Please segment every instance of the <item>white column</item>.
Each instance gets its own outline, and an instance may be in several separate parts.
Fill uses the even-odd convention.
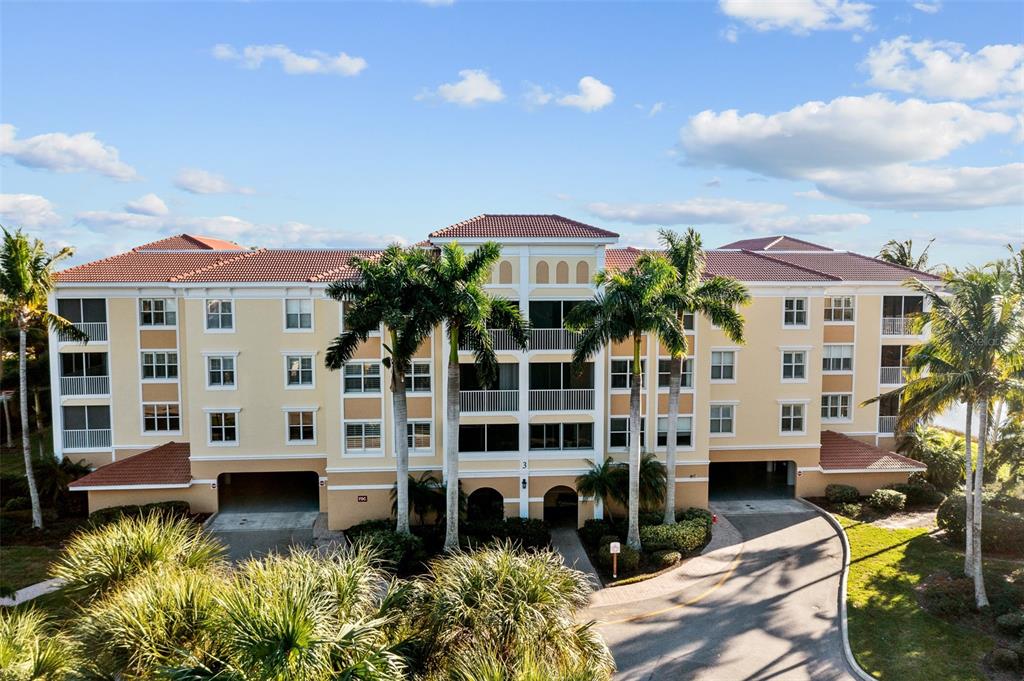
[[[520,452],[519,469],[519,514],[521,518],[529,518],[529,356],[525,353],[520,356],[518,364],[519,396],[519,406],[518,415]],[[519,306],[521,314],[527,319],[529,318],[530,262],[528,245],[519,249],[520,274],[519,279]]]
[[[442,480],[444,480],[447,468],[447,444],[450,437],[457,437],[458,433],[449,433],[448,429],[446,408],[447,402],[447,371],[449,352],[449,341],[446,325],[442,324],[439,328],[439,332],[442,334],[441,341],[441,370],[439,371],[440,395],[442,411],[445,415],[442,421],[441,435],[442,459]]]
[[[50,329],[48,334],[50,373],[51,415],[53,450],[57,461],[63,461],[63,416],[61,403],[59,341],[57,333]],[[51,292],[48,297],[48,309],[56,313],[56,294]],[[108,377],[110,373],[110,355],[108,351]],[[114,425],[111,419],[111,432],[113,433]],[[7,408],[11,409],[11,404],[7,404]],[[12,420],[17,416],[13,413]],[[108,332],[108,343],[110,337]],[[113,391],[111,386],[111,395]]]

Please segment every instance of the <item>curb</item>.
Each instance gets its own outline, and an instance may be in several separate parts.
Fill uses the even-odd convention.
[[[63,580],[56,578],[52,578],[35,584],[29,585],[16,591],[14,596],[9,598],[0,598],[0,606],[5,607],[14,607],[30,601],[58,590],[63,584]]]
[[[860,667],[853,654],[849,641],[847,610],[847,582],[849,570],[851,552],[845,530],[832,514],[818,506],[798,496],[797,500],[816,511],[826,519],[840,538],[843,550],[843,564],[838,598],[839,602],[840,624],[844,653],[848,665],[856,677],[863,681],[878,681],[875,677],[871,676]]]

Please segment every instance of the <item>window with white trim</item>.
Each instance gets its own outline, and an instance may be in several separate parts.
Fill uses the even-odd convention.
[[[174,351],[144,351],[141,355],[141,362],[142,380],[174,380],[178,378],[178,353]]]
[[[784,299],[784,316],[783,320],[785,326],[807,326],[807,316],[808,298],[801,298],[788,297]]]
[[[140,299],[140,326],[176,326],[176,299]]]
[[[313,355],[288,355],[285,357],[286,369],[286,387],[312,387],[314,383]]]
[[[237,412],[231,411],[216,411],[207,413],[208,421],[209,435],[209,444],[216,446],[221,445],[233,445],[238,443],[238,416]]]
[[[735,380],[735,371],[736,355],[735,351],[729,350],[716,350],[711,352],[711,381],[720,380],[724,381]]]
[[[677,424],[676,445],[687,447],[692,445],[692,416],[677,416]],[[668,438],[668,416],[657,418],[657,447],[666,447]]]
[[[848,421],[851,417],[851,410],[852,394],[848,393],[829,393],[821,395],[821,419],[824,421]]]
[[[852,372],[854,348],[852,344],[835,345],[823,345],[822,371],[826,372]]]
[[[805,432],[805,405],[802,403],[785,403],[781,405],[781,413],[780,430],[784,433],[801,433]]]
[[[612,417],[609,422],[609,448],[627,449],[630,445],[630,419],[627,417]],[[641,417],[640,422],[640,446],[642,450],[645,446],[646,419]]]
[[[236,359],[234,355],[211,355],[206,357],[207,373],[207,387],[214,389],[224,389],[236,387]]]
[[[307,330],[312,329],[312,320],[313,300],[306,298],[301,299],[285,299],[285,328],[289,330]]]
[[[380,392],[381,388],[380,363],[362,362],[350,362],[344,366],[344,393],[365,393]]]
[[[529,428],[529,449],[534,450],[562,450],[593,449],[593,423],[565,423],[531,424]]]
[[[179,403],[142,403],[143,432],[175,432],[181,430]]]
[[[287,432],[287,441],[290,443],[303,443],[312,444],[316,442],[315,423],[315,412],[311,410],[291,410],[286,412]]]
[[[381,422],[347,422],[345,426],[345,443],[346,451],[364,451],[381,449]]]
[[[610,389],[629,389],[632,385],[632,373],[634,363],[632,359],[613,359],[610,363]],[[643,378],[646,372],[646,359],[641,359],[640,371],[641,373],[641,390],[644,386],[644,382]]]
[[[709,432],[712,434],[735,434],[735,409],[734,405],[728,404],[711,404],[710,409]]]
[[[682,367],[680,384],[680,388],[684,389],[693,387],[693,358],[688,358],[682,361]],[[668,387],[670,381],[671,359],[658,359],[658,387]]]
[[[410,450],[430,450],[432,446],[431,429],[431,421],[409,421],[407,425],[408,446]]]
[[[798,381],[806,379],[806,351],[786,350],[782,352],[782,380],[788,380]]]
[[[432,372],[430,360],[412,362],[405,376],[405,387],[408,392],[431,392]]]
[[[206,300],[205,330],[218,331],[233,330],[233,301],[220,299],[218,300]]]
[[[824,320],[827,322],[839,322],[854,321],[854,296],[831,296],[824,299]]]

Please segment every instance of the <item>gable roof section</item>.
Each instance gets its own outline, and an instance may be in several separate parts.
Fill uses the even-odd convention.
[[[782,235],[778,236],[759,237],[741,240],[719,247],[723,249],[739,249],[756,251],[781,250],[804,251],[832,251],[830,248],[790,236]]]
[[[820,435],[820,466],[825,472],[850,470],[883,472],[892,471],[926,470],[926,466],[920,462],[894,452],[884,450],[848,436],[831,430],[823,430]]]
[[[850,281],[888,281],[901,282],[911,277],[915,277],[924,281],[940,281],[941,277],[852,252],[835,251],[831,252],[770,252],[765,254],[775,259],[799,266],[827,272],[843,280]]]
[[[190,451],[190,443],[181,443],[172,441],[131,457],[108,464],[85,476],[69,484],[69,490],[87,491],[92,488],[134,486],[188,486],[192,479],[189,459]]]
[[[209,237],[186,234],[180,234],[136,247],[134,251],[175,250],[245,250],[242,246],[230,241]]]
[[[117,283],[169,282],[185,274],[201,270],[240,257],[237,253],[210,250],[170,251],[159,250],[147,251],[134,250],[89,263],[72,267],[61,271],[56,274],[57,281],[63,283],[86,283],[90,282]]]
[[[606,239],[619,237],[616,233],[553,214],[543,215],[519,214],[483,214],[432,232],[429,236],[431,239],[458,238],[486,238],[501,239],[524,238],[584,239]]]
[[[706,262],[705,277],[718,275],[733,277],[742,281],[755,282],[774,282],[835,281],[839,278],[829,274],[779,260],[761,253],[746,251],[710,250],[706,252]],[[620,270],[631,267],[644,250],[630,247],[625,249],[607,249],[606,254],[606,267],[613,270]]]
[[[348,266],[354,256],[371,257],[380,251],[371,250],[311,249],[281,250],[259,249],[244,257],[225,262],[201,271],[179,277],[174,281],[189,282],[303,282],[328,281],[349,278],[355,272]]]

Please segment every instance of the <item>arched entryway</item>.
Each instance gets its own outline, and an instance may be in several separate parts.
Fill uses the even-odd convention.
[[[575,490],[567,486],[561,485],[552,488],[544,494],[544,519],[550,526],[576,526],[578,522],[578,496]]]
[[[469,521],[499,521],[504,519],[504,499],[501,493],[491,487],[484,487],[473,491],[467,499],[467,517]]]
[[[296,472],[233,473],[221,473],[217,479],[218,506],[220,511],[269,512],[317,511],[320,507],[319,500],[319,474],[311,471]]]

